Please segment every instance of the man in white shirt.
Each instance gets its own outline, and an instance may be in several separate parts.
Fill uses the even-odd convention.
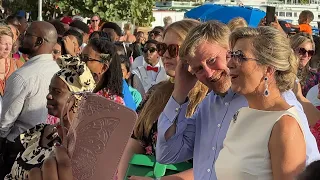
[[[32,23],[26,32],[22,45],[19,49],[22,53],[29,55],[29,60],[19,69],[12,74],[7,81],[3,99],[3,103],[0,124],[0,141],[5,143],[5,147],[0,147],[0,149],[4,149],[4,167],[0,167],[1,171],[0,175],[0,179],[9,172],[15,159],[16,155],[20,150],[15,140],[20,134],[40,123],[45,122],[48,114],[46,107],[46,96],[48,93],[49,85],[52,77],[60,68],[53,59],[52,52],[53,48],[57,41],[57,33],[55,27],[47,22],[41,21],[37,21]]]
[[[148,40],[156,40],[158,42],[162,42],[163,40],[164,28],[160,26],[156,26],[152,31],[148,32]],[[139,56],[136,58],[135,59],[132,65],[132,69],[136,69],[137,67],[142,66],[145,64],[144,56],[142,55],[143,56]],[[161,59],[160,57],[160,61],[162,68],[163,66]]]
[[[169,79],[168,78],[168,77],[163,66],[164,65],[160,63],[160,57],[157,51],[157,47],[156,47],[158,43],[156,40],[148,40],[145,45],[143,49],[143,51],[144,55],[143,55],[145,63],[141,66],[139,66],[135,69],[132,70],[132,73],[137,75],[142,83],[143,86],[146,93],[153,85],[160,83],[159,82]]]

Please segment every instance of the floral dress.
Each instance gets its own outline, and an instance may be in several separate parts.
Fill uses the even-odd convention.
[[[109,90],[103,89],[99,91],[95,94],[97,94],[106,98],[110,100],[112,100],[120,104],[125,105],[123,98],[117,95],[115,95],[109,92]]]
[[[319,151],[320,149],[320,118],[319,121],[312,127],[310,127],[310,129],[316,140]],[[320,110],[320,106],[316,106],[318,107],[316,108]]]
[[[316,72],[310,72],[309,76],[307,78],[305,85],[303,85],[302,89],[302,93],[304,96],[305,98],[308,92],[311,88],[319,83],[320,79],[320,72],[314,73]]]
[[[157,120],[153,125],[151,129],[150,133],[148,137],[143,137],[141,141],[140,139],[139,141],[141,145],[144,149],[145,150],[145,154],[148,155],[155,156],[156,147],[158,131],[157,133]],[[131,136],[131,137],[138,140],[134,135],[133,133]]]

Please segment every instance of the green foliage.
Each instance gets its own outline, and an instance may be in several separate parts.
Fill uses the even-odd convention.
[[[59,14],[68,12],[71,15],[79,14],[84,17],[90,17],[95,14],[98,14],[103,20],[112,21],[127,21],[135,24],[139,26],[150,26],[154,19],[152,10],[156,0],[43,0],[43,16],[45,20],[52,19],[54,12]],[[18,10],[22,10],[31,11],[32,18],[35,19],[37,18],[38,0],[3,0],[8,2],[5,3],[5,7],[9,7],[13,12],[17,12]]]
[[[128,21],[140,26],[150,26],[153,21],[155,20],[153,16],[152,9],[154,5],[155,1],[153,0],[83,0],[79,2],[78,0],[70,0],[69,2],[71,6],[72,6],[80,12],[88,16],[92,16],[93,14],[97,14],[103,19],[109,21]]]

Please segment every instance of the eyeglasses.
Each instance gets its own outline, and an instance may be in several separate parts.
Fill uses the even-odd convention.
[[[315,53],[315,51],[313,50],[307,50],[304,48],[298,48],[296,51],[301,55],[305,55],[307,52],[308,56],[308,57],[312,57]]]
[[[161,32],[157,31],[152,31],[148,32],[149,37],[150,36],[154,36],[152,35],[157,36],[161,36],[162,38],[162,36]]]
[[[87,55],[80,55],[80,57],[81,61],[86,62],[84,63],[91,61],[95,61],[101,63],[103,62],[100,60],[95,59],[90,57]]]
[[[58,50],[53,50],[53,54],[60,54],[62,52]]]
[[[91,20],[91,22],[98,22],[100,20]]]
[[[155,53],[153,52],[157,51],[157,48],[153,47],[148,48],[146,47],[141,49],[143,50],[142,51],[145,53],[147,53],[149,51],[151,53]]]
[[[179,50],[180,46],[177,44],[170,44],[168,45],[164,43],[161,43],[157,44],[158,53],[162,58],[163,56],[166,52],[167,51],[171,58],[176,58],[178,56],[179,52]]]
[[[248,60],[258,60],[254,58],[249,58],[245,56],[243,52],[240,50],[236,50],[238,51],[228,51],[227,55],[227,59],[229,58],[235,60],[239,63],[241,63]]]

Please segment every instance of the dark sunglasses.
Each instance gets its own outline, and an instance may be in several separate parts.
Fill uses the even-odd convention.
[[[91,20],[91,22],[98,22],[100,20]]]
[[[58,50],[53,50],[53,54],[60,54],[62,52]]]
[[[308,57],[312,57],[315,53],[315,51],[313,50],[308,50],[308,51],[304,48],[298,48],[297,51],[300,55],[305,55],[307,52],[308,56]]]
[[[179,52],[179,50],[180,46],[177,44],[170,44],[168,45],[164,43],[161,43],[157,44],[158,53],[162,58],[163,56],[166,52],[167,51],[171,58],[176,58],[178,56]]]
[[[43,37],[42,37],[35,35],[32,34],[26,31],[25,30],[24,37],[29,37],[27,36],[31,37],[35,37],[39,39],[43,39],[44,41],[49,42],[49,40]]]
[[[258,60],[254,58],[249,58],[244,55],[244,53],[240,50],[236,50],[238,51],[228,51],[227,55],[227,59],[231,59],[235,60],[240,63],[248,60]]]
[[[162,36],[161,33],[162,32],[156,31],[152,31],[148,32],[148,35],[150,36],[154,35],[155,36]]]
[[[157,51],[157,48],[151,47],[150,48],[144,47],[146,48],[142,48],[142,50],[145,54],[146,53],[149,51],[151,53],[155,53],[153,52]]]
[[[88,57],[90,56],[84,55],[80,55],[80,57],[81,61],[85,62],[85,63],[90,61],[94,61],[102,63],[102,62],[103,61],[92,58]]]

